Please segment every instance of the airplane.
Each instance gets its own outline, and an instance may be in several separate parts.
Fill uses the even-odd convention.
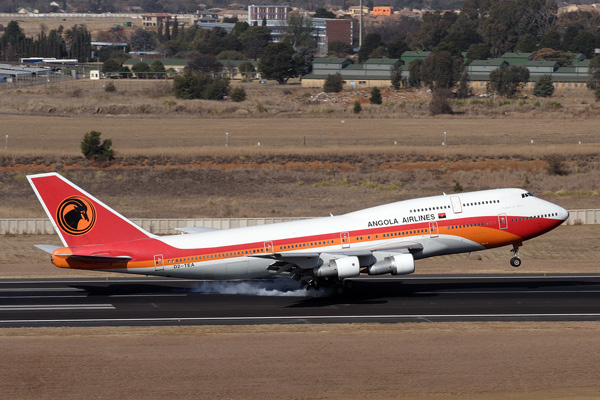
[[[564,208],[536,197],[526,190],[514,188],[487,190],[406,200],[334,216],[223,230],[203,228],[181,228],[182,234],[159,236],[149,233],[57,173],[45,173],[26,176],[65,247],[35,245],[51,254],[52,262],[56,267],[207,280],[226,280],[264,278],[286,274],[309,288],[335,286],[342,289],[361,274],[376,275],[405,275],[415,272],[415,260],[442,255],[471,252],[504,246],[512,244],[510,265],[520,267],[519,248],[522,242],[543,234],[562,224],[570,216]]]

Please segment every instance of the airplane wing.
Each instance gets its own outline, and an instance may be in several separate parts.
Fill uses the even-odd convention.
[[[267,269],[276,273],[292,272],[294,269],[298,268],[306,270],[318,267],[325,261],[335,258],[350,257],[354,256],[360,259],[367,259],[360,263],[368,266],[368,260],[372,258],[374,252],[385,252],[391,255],[412,253],[423,249],[422,244],[417,242],[403,242],[364,250],[342,249],[323,252],[291,252],[267,254],[258,254],[250,255],[250,257],[255,257],[273,259],[274,261]]]

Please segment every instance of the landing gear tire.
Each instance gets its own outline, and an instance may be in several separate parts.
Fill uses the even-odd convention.
[[[520,258],[516,257],[512,257],[510,261],[511,266],[515,267],[515,268],[520,266],[521,264],[521,262]]]

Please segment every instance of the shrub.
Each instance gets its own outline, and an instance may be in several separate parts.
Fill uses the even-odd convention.
[[[112,146],[112,142],[109,138],[101,142],[100,139],[101,133],[96,131],[89,131],[91,132],[85,133],[80,145],[83,154],[87,159],[97,161],[109,161],[114,159],[114,152],[110,147]]]
[[[246,98],[246,92],[244,88],[243,88],[237,87],[239,88],[235,88],[231,91],[230,96],[231,100],[235,102],[241,102],[245,100]]]
[[[455,181],[455,186],[454,184],[453,190],[455,193],[459,193],[463,191],[463,188],[461,184],[457,181]]]
[[[338,92],[342,91],[343,87],[343,79],[340,73],[335,73],[337,74],[332,74],[328,75],[324,83],[323,90],[328,93],[334,92]]]
[[[447,90],[438,89],[434,91],[432,99],[429,105],[429,110],[432,115],[447,114],[453,114],[453,111],[447,99],[448,94],[449,94]]]
[[[551,75],[547,74],[542,75],[536,83],[533,92],[534,95],[540,97],[549,97],[553,95],[554,91],[554,87]]]
[[[546,169],[549,175],[566,175],[569,173],[565,169],[563,162],[563,157],[558,154],[552,154],[544,157],[544,161],[546,161],[547,165]]]
[[[362,110],[362,108],[361,104],[359,100],[357,100],[354,102],[353,111],[355,114],[359,114]]]
[[[110,81],[105,85],[104,89],[105,91],[110,93],[118,91],[115,85],[112,81]]]
[[[203,73],[194,73],[187,69],[184,73],[174,78],[173,91],[176,98],[185,99],[198,99],[221,100],[227,95],[229,88],[229,81],[226,79],[213,78],[207,74]]]
[[[378,87],[374,87],[371,91],[370,103],[373,104],[382,104],[382,98],[380,90]]]

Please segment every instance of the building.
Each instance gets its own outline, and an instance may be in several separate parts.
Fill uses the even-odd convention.
[[[394,8],[392,7],[386,6],[388,7],[374,7],[372,11],[371,10],[370,15],[375,16],[390,16],[395,13],[394,12]]]
[[[350,15],[355,16],[359,16],[361,13],[361,7],[359,6],[352,6],[348,8],[347,14]],[[362,14],[365,15],[369,15],[369,8],[365,6],[363,6],[362,9]]]
[[[164,13],[150,13],[142,15],[142,25],[144,28],[151,27],[157,27],[161,24],[165,24],[171,21],[171,15]]]
[[[343,58],[330,58],[315,59],[313,63],[313,70],[311,74],[303,76],[301,81],[302,87],[323,87],[324,83],[328,76],[339,72],[343,78],[344,87],[348,89],[367,87],[387,87],[391,86],[391,72],[394,67],[400,66],[404,63],[399,59],[379,58],[381,59],[370,59],[362,64],[353,64],[351,60]]]
[[[289,17],[289,13],[292,12],[292,8],[288,6],[270,5],[250,5],[248,8],[248,25],[261,25],[264,19],[267,23],[267,26],[287,26],[287,21]]]
[[[341,19],[311,18],[313,33],[313,37],[317,44],[316,55],[319,57],[325,56],[328,52],[328,44],[335,41],[340,41],[352,45],[352,37],[353,21],[350,19]],[[287,6],[260,6],[252,5],[248,7],[248,23],[251,25],[263,25],[263,20],[271,31],[271,40],[274,42],[280,42],[287,33],[289,16],[292,9]]]
[[[404,65],[408,65],[413,61],[417,59],[425,60],[432,52],[430,51],[426,51],[418,50],[416,51],[408,51],[404,52],[401,56],[401,60],[403,61]]]

